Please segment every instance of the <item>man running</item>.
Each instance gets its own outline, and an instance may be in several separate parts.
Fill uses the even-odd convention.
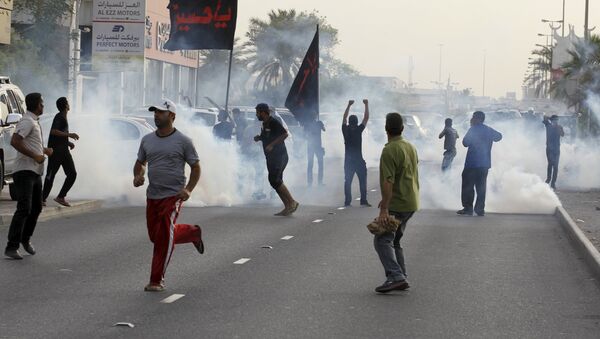
[[[70,152],[75,146],[69,139],[79,140],[79,136],[75,133],[70,133],[67,117],[70,107],[67,98],[61,97],[56,101],[56,105],[59,112],[55,116],[52,124],[48,141],[48,147],[53,149],[53,154],[49,157],[49,161],[43,189],[43,205],[45,205],[54,183],[55,176],[62,165],[66,177],[65,181],[58,195],[54,200],[58,203],[64,206],[71,207],[70,203],[65,200],[67,194],[75,182],[77,174],[72,156]]]
[[[172,101],[164,99],[159,105],[151,106],[148,111],[154,111],[154,117],[157,130],[143,137],[138,153],[138,158],[134,167],[134,187],[143,186],[146,163],[148,166],[149,185],[147,191],[147,204],[146,215],[149,238],[154,244],[150,283],[145,287],[145,291],[158,292],[165,290],[163,279],[174,248],[174,244],[193,243],[199,253],[204,253],[201,228],[197,225],[175,224],[184,200],[188,200],[200,177],[201,173],[199,158],[191,139],[175,129],[173,125],[176,115],[176,106]],[[186,163],[191,167],[191,175],[186,186],[184,169]]]
[[[262,141],[263,148],[266,159],[268,174],[268,179],[271,186],[277,193],[284,204],[284,209],[274,215],[278,216],[288,216],[292,214],[297,210],[299,203],[294,199],[283,181],[283,174],[288,162],[288,156],[285,144],[285,140],[288,136],[288,132],[277,119],[271,117],[269,105],[261,103],[256,106],[256,111],[257,119],[262,122],[261,134],[254,137],[255,142]]]
[[[442,171],[445,171],[451,167],[453,160],[457,153],[456,148],[456,141],[459,137],[458,133],[452,126],[453,120],[448,117],[445,121],[445,127],[439,135],[439,139],[444,138],[444,149],[442,166],[441,167]]]

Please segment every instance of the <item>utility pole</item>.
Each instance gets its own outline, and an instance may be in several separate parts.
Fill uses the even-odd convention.
[[[440,48],[439,57],[439,70],[438,83],[440,83],[440,88],[442,85],[441,86],[442,72],[442,50],[443,44],[439,44],[439,50]]]
[[[80,69],[80,50],[81,32],[78,26],[78,20],[77,20],[79,5],[80,7],[81,0],[74,0],[71,16],[69,35],[69,57],[68,88],[68,97],[72,110],[76,111],[80,109],[79,105],[78,84],[78,77]]]
[[[589,0],[586,0],[585,3],[585,14],[584,33],[584,37],[585,41],[588,41],[589,39],[589,32],[588,28],[589,28],[588,22],[589,12]]]
[[[483,73],[482,90],[482,97],[485,97],[485,89],[486,71],[486,50],[484,50],[483,61]]]
[[[564,31],[565,32],[565,1],[567,0],[563,0],[562,15],[562,35],[563,39],[565,35]]]

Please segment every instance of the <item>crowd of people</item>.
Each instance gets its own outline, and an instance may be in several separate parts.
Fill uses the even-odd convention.
[[[146,291],[161,291],[165,289],[164,276],[174,248],[176,244],[192,243],[200,254],[205,252],[201,226],[176,223],[183,203],[189,199],[201,176],[200,160],[192,140],[174,127],[178,106],[166,98],[159,103],[150,107],[157,129],[142,138],[133,170],[133,186],[138,187],[145,185],[146,171],[148,179],[146,213],[148,235],[154,247],[149,284],[145,286]],[[31,241],[39,216],[50,194],[57,171],[62,167],[66,174],[66,179],[55,201],[63,206],[71,206],[65,197],[76,181],[77,174],[71,152],[80,136],[69,130],[68,118],[69,104],[66,98],[59,98],[56,103],[59,112],[55,115],[46,148],[38,118],[44,113],[44,102],[40,93],[29,93],[25,99],[27,111],[16,127],[11,144],[18,152],[17,169],[13,177],[17,195],[17,207],[10,226],[5,255],[13,259],[24,259],[19,250],[20,246],[32,256],[36,253]],[[390,231],[374,235],[374,247],[384,268],[386,281],[375,289],[379,293],[409,289],[406,266],[401,241],[408,222],[419,207],[419,161],[416,147],[403,137],[404,121],[399,113],[388,113],[385,120],[386,143],[381,153],[379,165],[379,178],[381,193],[378,218],[374,221],[381,225],[397,225]],[[264,102],[256,106],[256,125],[245,118],[239,110],[233,109],[231,118],[227,110],[221,110],[213,130],[215,138],[229,141],[235,136],[244,159],[254,159],[258,153],[252,142],[261,143],[266,165],[256,165],[257,181],[262,181],[265,167],[269,184],[283,202],[283,209],[275,216],[292,216],[300,206],[284,182],[284,173],[289,159],[285,141],[290,134],[280,121],[271,114],[271,108]],[[461,141],[467,152],[462,177],[461,199],[463,208],[456,212],[460,215],[485,215],[487,175],[492,163],[491,152],[493,144],[502,140],[502,134],[485,123],[485,112],[477,111],[472,114],[471,126]],[[351,187],[354,176],[358,176],[361,206],[370,207],[367,197],[367,168],[362,151],[362,136],[370,117],[368,99],[363,99],[364,113],[360,125],[358,116],[350,113],[354,100],[349,101],[343,114],[341,128],[345,146],[344,169],[344,206],[349,207],[352,201]],[[325,151],[323,147],[321,135],[327,128],[315,113],[302,121],[307,142],[307,185],[313,185],[313,164],[316,156],[318,169],[317,184],[323,185]],[[560,138],[565,135],[556,115],[542,119],[546,128],[548,168],[546,181],[555,189],[560,151]],[[456,144],[459,136],[448,117],[439,138],[444,138],[444,151],[441,170],[447,173],[457,153]],[[45,180],[41,182],[47,156],[48,162]],[[260,135],[250,135],[259,125]],[[186,164],[190,169],[189,179],[185,174]]]

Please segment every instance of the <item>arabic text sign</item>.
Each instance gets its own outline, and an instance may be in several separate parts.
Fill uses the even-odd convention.
[[[137,61],[141,60],[141,64],[143,68],[144,48],[144,35],[145,27],[144,23],[119,23],[93,22],[93,38],[92,42],[93,68],[97,70],[127,70],[138,71],[140,67]],[[135,68],[130,70],[129,66]]]
[[[129,22],[143,22],[145,19],[145,0],[93,0],[93,21],[106,21]]]
[[[171,0],[169,6],[171,22],[171,29],[170,38],[165,47],[170,50],[209,49],[232,49],[236,25],[237,13],[237,0]]]

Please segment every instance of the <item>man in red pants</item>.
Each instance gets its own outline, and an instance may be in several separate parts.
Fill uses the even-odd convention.
[[[143,290],[153,292],[159,292],[165,289],[163,279],[173,251],[175,244],[192,243],[200,253],[204,253],[204,245],[202,240],[201,229],[199,225],[175,224],[184,200],[188,200],[200,177],[201,170],[198,156],[191,139],[186,136],[173,127],[176,114],[176,105],[169,100],[164,99],[159,105],[152,106],[148,109],[154,112],[154,117],[157,130],[143,137],[138,153],[138,157],[134,167],[134,187],[143,186],[146,163],[148,166],[149,185],[147,191],[147,206],[146,215],[149,238],[154,244],[150,282]],[[191,174],[187,184],[184,170],[186,162],[191,168]]]

